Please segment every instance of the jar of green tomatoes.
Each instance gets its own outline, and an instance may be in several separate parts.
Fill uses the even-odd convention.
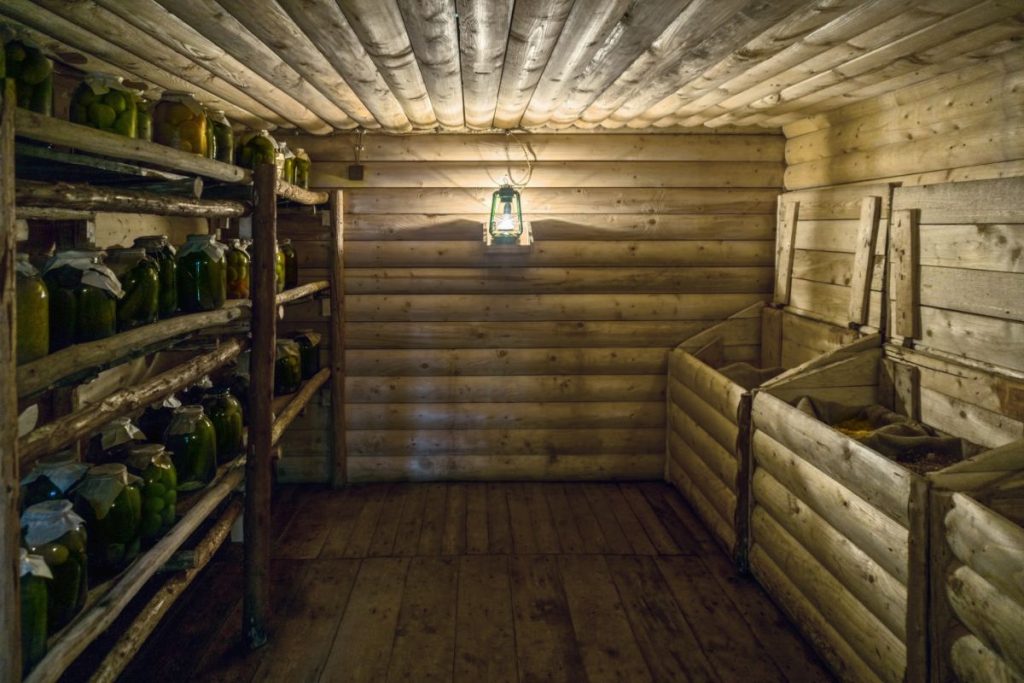
[[[226,255],[227,263],[226,281],[227,291],[227,297],[231,299],[248,299],[250,295],[250,280],[251,260],[249,255],[242,246],[240,240],[234,239]]]
[[[231,393],[227,387],[214,388],[204,396],[202,403],[204,411],[214,426],[217,446],[217,462],[221,464],[231,461],[243,452],[244,445],[243,438],[243,408],[240,402]]]
[[[304,189],[309,189],[311,174],[311,162],[310,158],[303,148],[298,148],[295,152],[295,178],[294,183],[298,186]]]
[[[226,275],[226,247],[215,239],[215,235],[189,235],[186,243],[180,250],[177,257],[178,295],[178,305],[183,312],[198,312],[218,309],[222,307],[226,299],[227,280]]]
[[[16,279],[16,352],[18,365],[32,361],[47,355],[50,346],[49,327],[49,295],[45,284],[37,269],[30,262],[27,254],[17,254],[15,265]]]
[[[23,510],[35,504],[49,500],[70,499],[69,492],[84,476],[89,466],[80,462],[73,451],[66,450],[39,458],[27,476],[21,480],[20,486],[21,496],[21,509]]]
[[[246,167],[254,170],[258,164],[275,164],[277,150],[276,143],[267,130],[259,130],[261,131],[248,133],[241,138],[238,154],[238,165]]]
[[[290,289],[298,286],[298,272],[297,253],[292,243],[291,239],[285,239],[281,242],[280,251],[284,254],[285,270],[285,275],[284,280],[286,289]]]
[[[166,235],[136,237],[132,247],[144,249],[148,257],[156,262],[159,272],[159,318],[167,318],[176,313],[178,306],[177,273],[176,251],[169,241]]]
[[[176,410],[164,438],[164,444],[171,455],[178,477],[178,491],[194,491],[204,487],[214,478],[217,455],[216,433],[213,424],[205,414],[202,405],[184,405]]]
[[[285,253],[279,244],[275,242],[275,260],[274,264],[275,280],[275,289],[276,293],[280,293],[284,291],[286,287],[287,275],[287,258]]]
[[[137,95],[123,85],[123,77],[97,73],[87,75],[73,93],[70,105],[70,120],[75,123],[118,134],[130,138],[136,138],[138,125]]]
[[[277,339],[276,344],[276,350],[274,380],[274,395],[281,395],[293,393],[299,389],[302,380],[301,361],[301,356],[298,344],[294,341],[289,339]]]
[[[116,332],[117,301],[124,295],[116,275],[103,263],[103,251],[75,251],[59,252],[49,260],[43,270],[43,279],[46,284],[50,300],[49,320],[50,336],[50,351],[53,352],[74,344],[97,340],[111,336]]]
[[[6,77],[12,79],[15,85],[17,106],[46,116],[53,116],[53,68],[52,61],[44,55],[40,49],[24,41],[16,40],[5,44]]]
[[[52,634],[67,624],[84,606],[87,594],[88,572],[87,539],[84,520],[74,512],[72,502],[65,500],[50,500],[27,507],[21,517],[20,524],[23,530],[23,541],[30,554],[42,556],[52,574],[47,611],[48,630]]]
[[[22,671],[23,678],[43,658],[47,650],[47,618],[49,583],[53,580],[53,575],[42,556],[29,554],[27,549],[19,548],[19,577]]]
[[[141,478],[142,512],[140,532],[143,543],[150,544],[154,542],[169,530],[174,525],[177,494],[177,473],[170,455],[162,444],[150,443],[136,446],[132,448],[126,460],[129,472]]]
[[[139,478],[129,474],[125,465],[117,462],[92,467],[75,490],[75,511],[85,520],[89,533],[88,551],[91,569],[98,572],[118,572],[132,562],[140,551],[141,497]]]
[[[106,262],[120,281],[124,295],[117,303],[117,331],[125,331],[156,322],[160,311],[160,266],[156,261],[148,257],[145,250],[141,248],[109,249]]]
[[[136,91],[136,138],[144,141],[153,142],[153,104],[149,99],[145,97],[141,91]]]
[[[212,133],[215,146],[215,153],[214,158],[225,163],[233,164],[235,155],[234,140],[234,134],[230,124],[224,112],[220,110],[216,110],[209,113],[209,119],[212,123]]]
[[[207,117],[203,108],[195,99],[191,92],[165,92],[155,107],[153,116],[154,136],[155,142],[183,151],[206,157],[208,148],[207,125]]]
[[[293,184],[295,180],[295,164],[296,156],[289,148],[286,142],[283,141],[279,143],[279,151],[283,158],[281,170],[281,179]]]
[[[291,337],[299,346],[302,378],[306,380],[314,376],[320,369],[320,348],[322,335],[312,330],[300,330]]]

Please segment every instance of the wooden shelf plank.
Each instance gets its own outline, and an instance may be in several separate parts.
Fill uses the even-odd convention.
[[[308,205],[312,205],[324,203],[328,201],[328,196],[327,192],[308,190],[297,186],[284,181],[278,180],[276,184],[276,194],[281,197],[300,204]]]
[[[95,154],[151,164],[188,175],[197,175],[230,183],[246,184],[251,182],[252,175],[249,170],[175,149],[155,143],[133,139],[27,111],[19,108],[15,115],[16,136],[50,144],[64,146]]]
[[[285,291],[276,295],[276,304],[279,305],[290,303],[301,300],[318,292],[329,289],[330,285],[327,280],[321,280],[312,282]]]
[[[331,374],[330,369],[324,368],[304,383],[297,392],[275,398],[272,404],[275,417],[272,430],[271,441],[272,446],[276,445],[290,424],[306,406],[316,393],[328,380]]]
[[[196,357],[185,363],[158,375],[143,384],[114,392],[98,404],[94,404],[38,428],[18,440],[17,450],[21,471],[27,471],[33,462],[40,456],[57,451],[71,443],[94,432],[112,420],[157,401],[189,385],[237,356],[244,349],[244,341],[232,339],[211,352]]]
[[[78,210],[215,218],[239,217],[250,213],[247,203],[225,200],[206,200],[174,196],[138,190],[102,187],[85,184],[59,183],[48,183],[37,181],[19,180],[16,184],[16,202],[18,206],[54,207]]]
[[[56,637],[47,654],[25,679],[25,683],[49,683],[58,679],[70,663],[82,653],[87,646],[107,629],[147,582],[200,525],[243,480],[245,456],[232,462],[219,478],[203,491],[199,500],[156,545],[139,557],[91,607],[82,613]]]

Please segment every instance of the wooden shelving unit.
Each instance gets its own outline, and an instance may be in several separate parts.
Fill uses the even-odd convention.
[[[14,108],[11,88],[4,91],[0,137],[0,264],[5,277],[0,283],[0,370],[18,382],[5,382],[0,397],[0,516],[4,541],[0,554],[3,577],[0,584],[0,680],[20,679],[17,583],[17,554],[20,535],[17,504],[20,473],[38,458],[89,435],[104,424],[168,396],[236,358],[247,347],[252,348],[248,453],[219,468],[213,483],[179,502],[179,519],[171,531],[116,578],[93,591],[88,607],[68,626],[52,638],[49,652],[25,679],[34,683],[55,681],[202,526],[206,531],[194,544],[191,567],[166,575],[165,583],[134,620],[96,672],[96,680],[114,680],[172,604],[228,536],[244,505],[234,493],[245,484],[246,632],[251,645],[263,642],[269,610],[269,535],[271,451],[287,427],[331,376],[336,363],[320,372],[294,394],[271,401],[277,308],[330,289],[330,281],[312,282],[276,295],[273,282],[277,200],[306,204],[332,203],[332,215],[340,216],[340,195],[305,190],[279,180],[272,165],[252,171],[142,141],[132,140]],[[86,219],[95,211],[220,218],[253,215],[252,300],[229,301],[221,310],[174,317],[103,340],[77,345],[17,368],[15,363],[13,306],[14,288],[15,218]],[[54,388],[70,386],[99,372],[200,336],[210,339],[210,349],[138,385],[117,390],[97,403],[50,421],[22,437],[17,437],[18,398],[31,398]],[[88,184],[14,180],[15,130],[21,139],[74,148],[75,153],[56,153],[66,165],[77,152],[106,162],[81,161],[86,166],[149,181],[111,187]],[[251,200],[201,199],[203,179],[248,188]],[[338,269],[331,275],[340,276],[340,234],[337,249]],[[214,513],[218,515],[212,525],[203,525]]]

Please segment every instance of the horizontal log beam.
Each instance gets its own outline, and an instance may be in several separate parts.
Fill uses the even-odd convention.
[[[287,397],[289,399],[279,411],[275,408],[275,418],[272,429],[271,440],[271,446],[276,445],[288,427],[312,399],[323,385],[327,382],[331,375],[330,368],[323,368],[316,374],[302,385],[299,391]]]
[[[16,203],[25,206],[58,207],[67,209],[121,213],[134,213],[213,218],[240,217],[249,213],[249,208],[245,203],[223,200],[201,200],[182,198],[142,191],[107,188],[82,184],[60,183],[53,184],[34,181],[19,181],[16,187]]]

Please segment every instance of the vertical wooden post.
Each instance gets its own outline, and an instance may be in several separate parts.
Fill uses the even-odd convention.
[[[272,405],[276,331],[275,249],[276,239],[276,166],[262,163],[255,169],[253,187],[253,247],[251,277],[252,317],[251,325],[252,337],[250,367],[249,413],[249,438],[245,482],[244,549],[245,569],[244,618],[243,631],[249,647],[256,648],[266,643],[270,608],[270,537],[272,445]]]
[[[0,384],[0,536],[0,658],[0,680],[20,681],[21,675],[20,605],[18,589],[20,528],[17,503],[19,478],[16,448],[18,411],[17,406],[15,339],[15,296],[16,284],[14,267],[16,246],[14,189],[14,123],[15,103],[14,84],[12,80],[0,80],[4,84],[0,128],[0,374],[5,378]]]
[[[863,198],[862,203],[850,286],[851,290],[848,313],[848,321],[852,327],[859,327],[867,323],[872,280],[873,276],[876,245],[881,206],[881,197],[868,196]]]
[[[330,256],[331,304],[330,332],[331,354],[331,406],[333,438],[331,468],[333,486],[337,488],[345,485],[347,480],[346,418],[345,405],[345,332],[344,246],[343,194],[339,189],[330,193],[330,217],[331,245]]]
[[[893,330],[894,334],[904,337],[904,344],[909,346],[912,341],[920,336],[919,324],[918,241],[918,219],[919,213],[915,210],[899,210],[893,212],[891,237],[892,287],[894,302]]]
[[[783,218],[778,227],[776,249],[776,276],[773,303],[781,305],[788,305],[790,298],[790,289],[797,222],[799,217],[799,202],[790,202],[784,205]]]

